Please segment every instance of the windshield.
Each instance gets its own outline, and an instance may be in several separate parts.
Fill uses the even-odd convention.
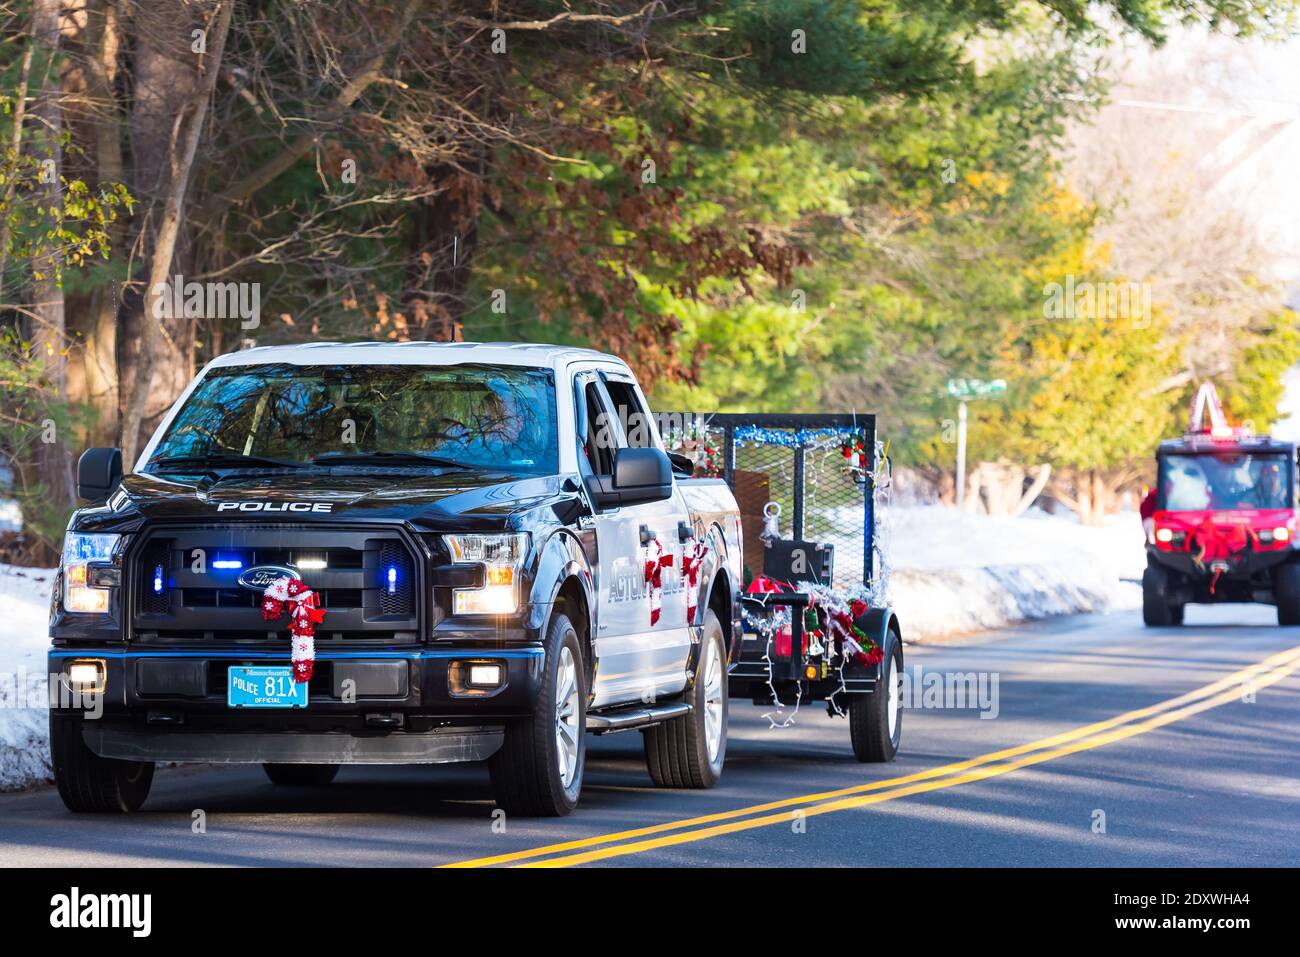
[[[378,453],[377,465],[388,455],[417,452],[449,461],[429,463],[441,467],[454,463],[470,467],[548,474],[558,471],[553,375],[547,370],[506,366],[466,365],[443,366],[379,365],[296,366],[288,363],[215,368],[193,390],[148,461],[147,471],[194,469],[198,462],[159,465],[160,460],[171,458],[249,456],[291,464],[309,462],[318,457],[350,457]],[[250,460],[245,467],[264,467],[275,462]],[[240,467],[226,459],[219,460],[219,467]]]
[[[1165,455],[1160,460],[1158,507],[1164,510],[1179,511],[1244,508],[1287,508],[1291,506],[1290,474],[1287,454],[1224,452],[1216,453]]]

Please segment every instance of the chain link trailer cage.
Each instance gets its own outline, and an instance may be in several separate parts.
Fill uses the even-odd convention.
[[[862,760],[891,760],[902,736],[899,687],[902,679],[902,646],[898,623],[886,603],[888,565],[877,534],[877,511],[889,484],[888,457],[877,440],[875,416],[850,414],[727,414],[670,413],[661,418],[661,431],[669,448],[694,458],[697,475],[723,476],[735,494],[741,512],[746,588],[743,637],[730,662],[730,693],[771,709],[766,714],[774,727],[790,724],[802,702],[825,700],[829,714],[849,717],[855,753]]]

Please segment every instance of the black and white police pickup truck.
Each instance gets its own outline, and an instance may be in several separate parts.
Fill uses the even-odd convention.
[[[576,807],[582,786],[586,734],[642,728],[650,776],[661,787],[709,788],[720,778],[726,749],[728,654],[738,631],[742,536],[734,497],[722,480],[690,479],[689,462],[667,455],[636,379],[620,359],[585,349],[521,344],[360,343],[265,347],[222,356],[209,363],[173,406],[125,478],[117,449],[90,449],[78,463],[79,494],[89,502],[70,521],[52,609],[50,669],[70,695],[50,712],[52,760],[60,795],[73,811],[131,811],[146,801],[156,762],[260,763],[277,785],[326,784],[343,765],[489,761],[497,802],[511,813],[561,815]]]

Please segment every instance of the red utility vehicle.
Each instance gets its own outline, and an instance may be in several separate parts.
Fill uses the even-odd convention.
[[[1296,445],[1228,425],[1213,386],[1207,383],[1197,392],[1188,432],[1181,438],[1162,442],[1157,452],[1158,473],[1153,520],[1146,545],[1148,562],[1143,578],[1143,619],[1148,626],[1181,625],[1186,603],[1256,602],[1276,605],[1280,625],[1300,625],[1300,559],[1295,550],[1297,523]]]

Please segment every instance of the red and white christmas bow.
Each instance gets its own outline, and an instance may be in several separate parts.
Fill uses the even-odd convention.
[[[843,645],[845,656],[864,666],[872,666],[883,660],[883,650],[880,646],[873,643],[870,650],[864,649],[852,634],[844,636]]]
[[[829,626],[832,638],[839,641],[844,657],[864,666],[871,666],[883,660],[883,649],[872,641],[869,651],[857,640],[855,625],[856,619],[865,614],[870,609],[865,602],[855,599],[849,603],[847,610],[840,608],[831,608],[829,615]]]
[[[670,553],[665,553],[662,544],[656,539],[651,539],[645,548],[646,557],[644,564],[644,580],[648,587],[650,603],[650,622],[652,626],[658,623],[661,613],[662,569],[673,567],[675,557]]]
[[[283,576],[271,583],[265,591],[261,606],[263,621],[275,621],[283,614],[287,605],[290,614],[291,657],[293,673],[296,682],[302,683],[309,681],[314,669],[314,625],[323,621],[325,611],[319,607],[319,599],[316,593],[305,586],[301,580]]]
[[[703,559],[710,549],[692,536],[684,543],[681,570],[686,589],[686,603],[687,625],[693,624],[697,605],[699,575]]]

